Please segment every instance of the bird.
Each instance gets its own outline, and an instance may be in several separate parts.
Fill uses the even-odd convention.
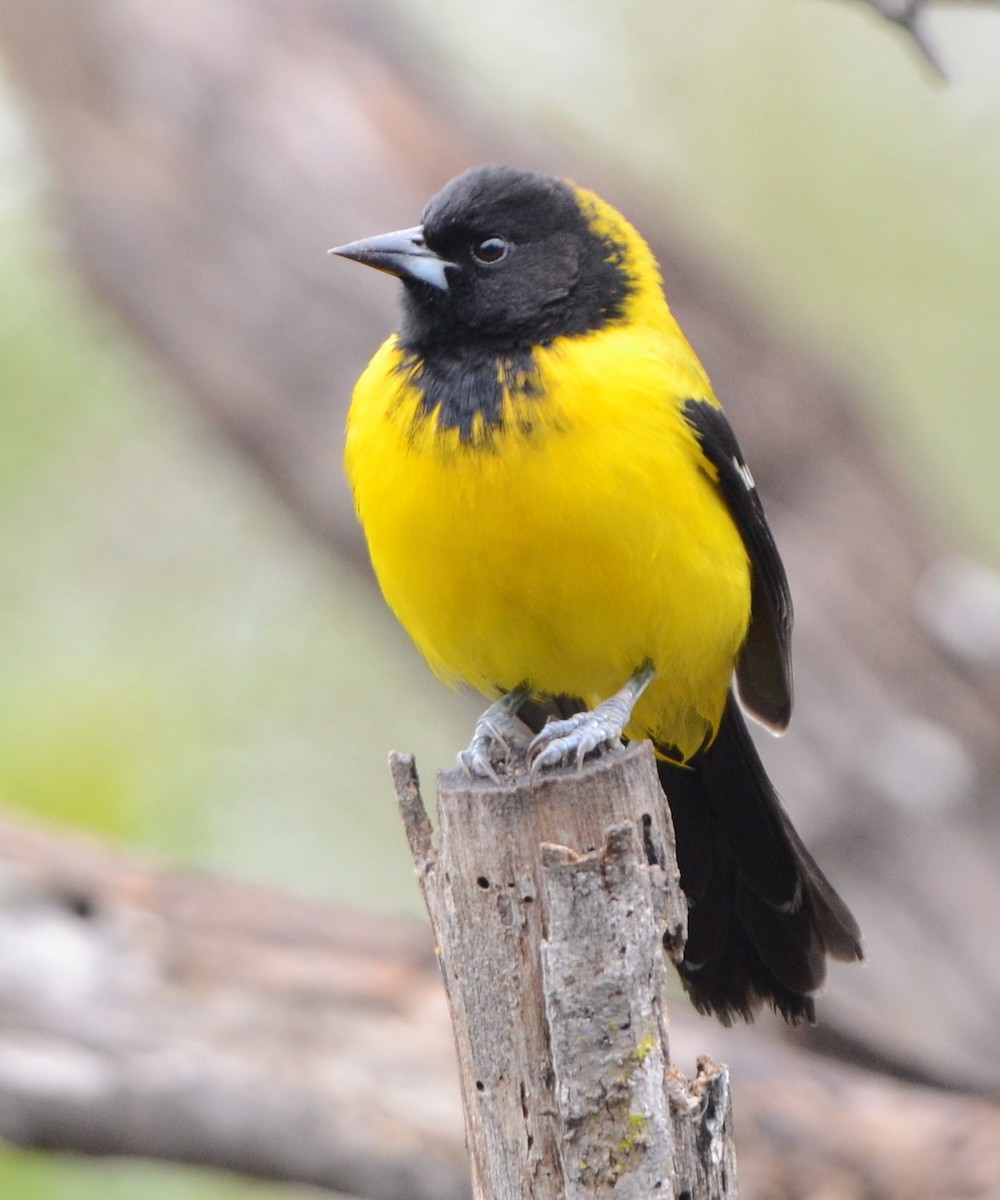
[[[788,583],[752,474],[704,369],[668,306],[657,261],[641,234],[609,203],[567,179],[489,163],[463,171],[428,201],[419,225],[334,247],[333,253],[397,277],[402,286],[400,326],[377,350],[354,388],[347,422],[345,467],[378,582],[388,604],[434,671],[449,683],[470,685],[492,700],[459,760],[472,776],[491,777],[514,746],[532,774],[575,766],[625,739],[650,738],[672,819],[689,926],[680,977],[696,1009],[730,1024],[769,1006],[791,1023],[815,1023],[815,994],[825,979],[828,957],[849,962],[863,957],[859,926],[795,831],[752,742],[744,714],[776,733],[786,730],[792,710],[791,605]],[[535,736],[525,746],[523,718]]]

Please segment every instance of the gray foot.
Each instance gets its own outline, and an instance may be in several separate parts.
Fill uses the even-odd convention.
[[[459,753],[458,761],[471,777],[488,778],[496,783],[500,783],[494,763],[525,754],[530,738],[530,730],[516,717],[516,711],[528,696],[527,688],[519,687],[506,694],[487,709],[477,721],[469,747]]]
[[[531,777],[533,782],[543,768],[573,761],[578,768],[588,753],[598,749],[617,745],[630,719],[635,705],[656,672],[648,664],[635,672],[622,689],[591,711],[578,713],[568,719],[550,721],[534,739],[528,749]]]

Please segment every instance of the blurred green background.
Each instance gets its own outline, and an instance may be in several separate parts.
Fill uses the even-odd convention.
[[[34,816],[85,827],[185,863],[369,906],[417,913],[419,902],[384,766],[389,748],[416,750],[425,773],[449,762],[468,735],[466,705],[435,682],[364,584],[303,535],[241,459],[194,415],[113,318],[94,304],[63,257],[56,207],[12,95],[0,98],[0,798]],[[663,3],[506,0],[397,0],[400,16],[439,41],[459,77],[489,105],[599,153],[688,216],[687,229],[737,277],[775,322],[821,349],[861,384],[887,434],[958,542],[991,562],[1000,559],[1000,423],[996,393],[1000,370],[1000,15],[979,7],[932,10],[928,24],[954,79],[943,88],[900,35],[858,3],[781,0],[669,0]],[[119,1163],[78,1163],[0,1149],[0,1198],[240,1200],[303,1194],[198,1171]]]

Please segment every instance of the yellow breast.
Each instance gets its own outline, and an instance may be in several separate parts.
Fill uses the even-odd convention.
[[[464,442],[456,429],[440,429],[433,415],[420,414],[420,394],[400,367],[401,355],[394,337],[384,344],[357,385],[348,425],[347,468],[379,581],[387,601],[434,669],[446,679],[465,681],[489,695],[525,682],[540,692],[576,694],[592,705],[614,692],[647,659],[656,667],[656,678],[635,711],[632,734],[650,734],[690,756],[718,721],[749,615],[749,569],[745,550],[679,406],[690,397],[712,397],[704,372],[682,338],[615,327],[534,350],[537,378],[530,394],[505,390],[500,428],[478,428]]]

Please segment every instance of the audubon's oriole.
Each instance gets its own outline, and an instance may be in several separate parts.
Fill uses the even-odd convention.
[[[348,422],[346,464],[377,577],[391,607],[438,675],[497,697],[461,758],[473,774],[494,775],[519,710],[538,733],[526,751],[533,772],[582,757],[624,736],[653,738],[674,824],[682,885],[689,902],[689,933],[681,976],[696,1006],[729,1022],[767,1002],[791,1021],[814,1020],[813,993],[824,980],[827,954],[845,961],[862,957],[857,924],[797,836],[754,750],[739,704],[775,732],[785,729],[791,712],[790,636],[792,613],[786,577],[749,470],[706,374],[667,306],[656,261],[636,229],[597,195],[554,177],[486,165],[457,176],[428,204],[420,226],[342,246],[334,252],[395,275],[404,283],[402,327],[381,346],[356,386]],[[539,712],[563,715],[540,728]]]

